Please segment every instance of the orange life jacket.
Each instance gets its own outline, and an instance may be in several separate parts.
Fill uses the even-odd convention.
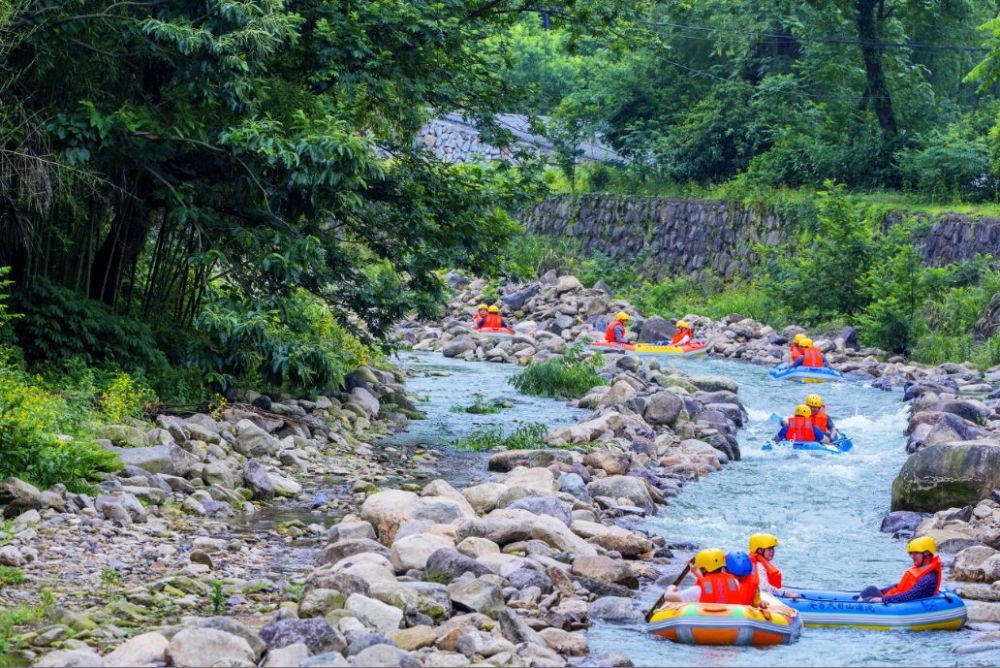
[[[799,416],[788,417],[787,424],[786,439],[790,441],[807,442],[812,442],[816,441],[815,435],[813,429],[812,419]]]
[[[828,423],[829,419],[825,404],[813,412],[813,414],[811,418],[813,425],[825,434],[830,431]]]
[[[755,573],[759,564],[763,564],[766,572],[768,582],[771,586],[779,589],[782,588],[782,575],[781,571],[759,553],[756,553],[749,556],[754,565]]]
[[[489,313],[486,318],[483,327],[494,328],[503,328],[503,321],[501,315],[498,313]]]
[[[884,593],[884,596],[890,596],[899,594],[908,591],[913,588],[920,579],[925,575],[932,572],[936,572],[937,583],[933,594],[937,594],[940,588],[942,579],[942,563],[939,555],[934,555],[929,564],[921,567],[914,566],[906,571],[898,584]]]
[[[680,343],[686,337],[688,337],[688,341],[685,343],[689,343],[692,335],[692,330],[687,328],[679,328],[675,333],[671,341],[671,345],[676,345]]]
[[[798,360],[803,354],[805,349],[801,347],[796,343],[792,343],[790,349],[791,357],[791,361],[794,362]]]
[[[742,604],[742,594],[740,584],[736,577],[723,571],[716,571],[698,579],[697,583],[701,590],[700,603]]]
[[[822,352],[816,347],[805,348],[803,354],[803,362],[802,366],[816,368],[823,367],[824,360]]]
[[[759,591],[759,578],[755,567],[750,575],[742,577],[735,576],[740,586],[741,604],[753,606],[759,603],[758,595]]]
[[[615,320],[610,323],[607,328],[605,334],[605,340],[609,342],[616,342],[615,333],[615,329],[619,327],[621,328],[621,338],[623,342],[624,340],[626,328],[623,322],[618,320]]]
[[[474,317],[473,323],[475,328],[480,328],[484,326],[488,316],[486,312],[482,313],[477,312],[477,313]]]

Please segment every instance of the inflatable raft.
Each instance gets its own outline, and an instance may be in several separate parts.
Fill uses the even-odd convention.
[[[870,603],[857,600],[858,593],[827,591],[802,591],[803,599],[781,598],[782,602],[798,611],[803,623],[810,627],[849,627],[873,630],[905,630],[916,631],[960,629],[966,621],[967,613],[964,602],[951,590],[943,590],[938,594],[930,598],[901,603]]]
[[[697,645],[715,645],[760,646],[788,644],[797,641],[801,633],[802,622],[795,610],[776,602],[771,609],[763,610],[750,606],[707,603],[667,603],[654,613],[647,627],[648,632],[658,637],[679,643]]]
[[[848,452],[853,448],[853,441],[839,432],[837,437],[832,443],[812,442],[790,441],[780,441],[770,440],[764,443],[762,447],[762,451],[769,451],[790,448],[794,451],[811,452],[834,454],[842,454]]]
[[[618,343],[599,340],[591,342],[591,347],[600,350],[615,350],[625,352],[632,352],[637,354],[678,356],[691,357],[707,354],[707,344],[700,342],[696,342],[682,346],[662,345],[647,343]]]
[[[790,367],[784,364],[780,364],[770,369],[769,374],[771,378],[781,380],[787,380],[808,383],[818,383],[843,380],[843,373],[827,367]]]
[[[501,327],[497,328],[493,327],[484,327],[473,330],[478,334],[495,337],[513,337],[516,333],[512,330],[505,327]]]

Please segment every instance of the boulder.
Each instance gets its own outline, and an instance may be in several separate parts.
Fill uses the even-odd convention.
[[[354,538],[352,539],[345,539],[329,545],[320,553],[316,560],[316,565],[335,564],[346,557],[364,553],[377,554],[390,559],[390,551],[378,542],[365,538]]]
[[[419,570],[425,570],[429,556],[438,550],[454,548],[453,542],[435,534],[417,533],[397,540],[392,544],[390,559],[397,572],[402,573],[412,569]]]
[[[475,576],[486,575],[492,573],[491,569],[476,560],[462,554],[450,547],[437,550],[426,559],[425,572],[428,577],[433,577],[445,582],[450,582],[459,578],[462,574],[469,572]]]
[[[542,630],[540,635],[548,647],[563,656],[585,656],[589,653],[589,649],[586,637],[583,633],[566,631],[559,628],[550,627]]]
[[[353,594],[347,598],[345,609],[366,624],[378,632],[385,634],[398,630],[403,618],[403,611],[399,608],[359,594]]]
[[[415,493],[399,490],[389,490],[370,495],[360,507],[360,517],[374,527],[380,540],[390,545],[401,523],[414,518],[413,514],[420,504],[420,498]]]
[[[655,426],[660,425],[673,425],[677,420],[684,405],[682,399],[672,392],[657,392],[648,398],[643,416],[646,422]]]
[[[735,381],[723,376],[709,375],[703,376],[692,376],[688,378],[688,381],[701,391],[712,392],[723,390],[738,394],[738,386]]]
[[[543,541],[557,550],[577,555],[596,556],[597,552],[595,547],[570,531],[564,522],[547,515],[541,515],[536,518],[531,526],[531,537]]]
[[[453,582],[448,585],[449,596],[457,609],[476,612],[492,617],[496,619],[505,606],[499,578],[492,575],[486,575],[473,579],[467,579]]]
[[[553,496],[530,496],[522,498],[507,505],[508,509],[521,509],[539,515],[545,515],[553,517],[567,525],[572,521],[571,514],[572,507],[567,503]]]
[[[443,356],[450,358],[457,357],[468,352],[475,351],[477,344],[470,336],[465,335],[456,338],[445,344],[441,351]]]
[[[252,459],[247,461],[243,471],[243,479],[246,486],[253,494],[253,498],[257,500],[272,500],[275,496],[275,489],[273,484],[267,473],[261,465],[255,460]]]
[[[175,635],[169,644],[166,652],[168,660],[174,666],[206,667],[223,665],[232,667],[239,666],[256,666],[256,655],[246,640],[240,637],[220,630],[208,628],[185,628]]]
[[[572,464],[574,460],[574,453],[563,449],[550,448],[550,449],[516,450],[498,452],[491,455],[488,465],[489,471],[504,472],[509,472],[519,467],[534,468],[547,466],[553,462]]]
[[[673,323],[666,320],[659,316],[653,316],[643,322],[638,334],[638,341],[644,343],[651,343],[664,340],[670,340],[673,336],[676,329]]]
[[[325,652],[339,652],[347,646],[347,642],[339,631],[331,626],[326,620],[318,617],[307,619],[285,619],[276,622],[272,622],[260,630],[260,636],[267,643],[268,651],[301,643],[307,647],[314,654],[321,654]]]
[[[500,630],[503,636],[514,644],[529,643],[544,644],[544,639],[511,609],[505,608],[500,614],[499,618],[500,626]]]
[[[350,401],[361,406],[370,417],[375,417],[379,414],[380,408],[380,402],[369,390],[363,387],[355,387],[350,392]]]
[[[561,295],[565,293],[581,290],[583,287],[579,280],[574,276],[570,275],[564,275],[559,278],[555,286],[555,291],[556,295]]]
[[[590,452],[585,456],[583,461],[584,465],[596,469],[604,470],[609,475],[620,475],[628,472],[631,465],[630,457],[627,454],[606,449],[598,449]]]
[[[931,512],[946,508],[977,503],[981,498],[988,498],[994,489],[1000,488],[1000,442],[985,439],[933,445],[922,449],[907,460],[892,485],[892,510],[907,510]]]
[[[527,301],[533,297],[538,293],[540,288],[536,283],[511,293],[502,298],[503,303],[511,310],[521,310]]]
[[[507,490],[507,486],[499,483],[487,483],[468,487],[462,491],[462,495],[469,503],[474,510],[479,513],[487,513],[496,508],[500,496]]]
[[[170,642],[160,633],[151,632],[141,634],[129,639],[105,657],[106,665],[112,668],[126,668],[132,666],[140,666],[165,662],[167,649]]]
[[[391,667],[406,668],[421,668],[421,663],[416,658],[406,651],[392,645],[381,643],[367,647],[350,658],[350,666],[373,668]]]
[[[198,461],[193,455],[174,443],[148,447],[122,448],[115,447],[111,448],[119,457],[123,465],[137,467],[154,474],[164,474],[185,477]]]
[[[108,665],[97,653],[89,649],[79,650],[57,650],[47,654],[32,665],[41,668],[55,668],[59,667],[70,668],[103,668]]]
[[[840,341],[845,348],[855,350],[859,349],[859,340],[857,331],[854,327],[846,326],[839,333],[834,336],[834,341]]]
[[[269,650],[265,661],[261,664],[262,668],[280,668],[297,667],[302,662],[310,657],[310,649],[303,643],[294,643],[284,647]]]
[[[613,384],[610,390],[598,401],[598,408],[602,408],[619,405],[629,401],[635,397],[637,393],[635,388],[629,383],[622,380]]]
[[[952,569],[952,579],[970,582],[982,582],[991,583],[1000,579],[1000,552],[989,547],[981,545],[976,545],[964,549],[956,555]]]
[[[615,475],[594,481],[587,485],[588,493],[593,497],[603,496],[615,499],[625,499],[632,505],[639,507],[648,513],[655,512],[655,505],[644,481],[638,477]]]
[[[588,616],[591,620],[618,623],[638,623],[642,617],[639,611],[634,608],[631,599],[622,597],[607,596],[596,599],[588,607]]]
[[[256,457],[275,454],[279,446],[279,441],[274,437],[249,419],[241,419],[236,426],[236,439],[233,446],[236,451],[247,457]]]
[[[903,533],[911,534],[915,531],[922,520],[929,516],[928,513],[921,513],[909,511],[897,511],[888,513],[883,520],[880,529],[881,532],[890,534]]]
[[[652,552],[654,548],[652,541],[641,534],[613,525],[605,525],[584,520],[574,520],[570,526],[571,530],[591,543],[600,546],[606,550],[615,551],[626,557],[635,557]]]
[[[620,559],[613,559],[603,556],[578,556],[573,561],[571,570],[574,574],[590,579],[617,584],[634,589],[638,587],[638,580],[636,574],[628,563]]]
[[[461,521],[457,528],[457,540],[470,536],[474,536],[488,539],[502,546],[512,542],[526,540],[531,537],[531,523],[535,521],[537,516],[524,510],[512,509],[497,509],[482,517]]]

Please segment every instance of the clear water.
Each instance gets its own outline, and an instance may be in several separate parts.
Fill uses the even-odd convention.
[[[654,518],[646,521],[645,528],[666,537],[669,542],[691,542],[704,547],[747,550],[747,535],[761,530],[776,534],[781,542],[774,561],[782,569],[786,585],[820,589],[860,589],[869,584],[893,584],[910,564],[904,543],[878,531],[883,517],[889,508],[891,483],[905,459],[906,407],[899,392],[889,393],[851,383],[809,385],[771,380],[763,367],[716,359],[677,361],[676,366],[690,372],[726,375],[740,384],[739,394],[750,415],[750,423],[739,433],[743,459],[687,488]],[[992,665],[1000,664],[1000,651],[958,656],[951,649],[976,637],[973,632],[876,632],[847,629],[806,629],[797,644],[768,648],[717,648],[680,645],[646,636],[641,626],[599,625],[589,631],[591,653],[622,652],[640,666],[691,665],[719,666]],[[768,418],[773,411],[786,416],[812,391],[822,395],[838,427],[854,439],[854,451],[843,455],[762,452],[760,447],[777,429]],[[651,605],[660,591],[646,591],[644,605]]]

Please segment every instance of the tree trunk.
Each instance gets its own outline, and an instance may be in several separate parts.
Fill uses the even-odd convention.
[[[870,108],[874,111],[884,136],[888,139],[894,139],[898,132],[892,107],[890,92],[885,78],[882,61],[883,49],[880,42],[879,25],[882,19],[883,2],[879,0],[855,0],[854,4],[857,11],[856,19],[866,78],[866,85],[862,105]]]
[[[119,206],[114,209],[111,227],[104,241],[95,255],[90,273],[89,295],[91,299],[101,301],[110,306],[115,306],[126,273],[138,257],[150,228],[150,218],[146,203],[151,195],[148,179],[140,175],[135,179],[129,192],[124,193]]]

